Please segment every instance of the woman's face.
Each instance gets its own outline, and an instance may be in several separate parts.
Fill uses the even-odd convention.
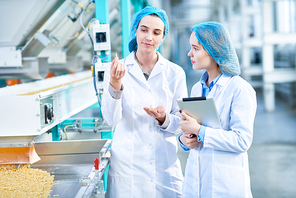
[[[155,16],[147,15],[140,20],[136,33],[138,48],[138,50],[145,52],[151,52],[155,51],[163,40],[164,34],[164,24],[162,20],[159,17]]]
[[[202,46],[198,41],[195,35],[195,32],[192,32],[190,39],[191,50],[188,52],[188,56],[190,57],[192,65],[194,70],[200,70],[205,69],[209,72],[210,70],[217,69],[218,66],[215,61]]]

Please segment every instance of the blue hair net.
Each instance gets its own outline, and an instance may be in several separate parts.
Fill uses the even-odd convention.
[[[137,43],[135,34],[137,30],[139,22],[143,17],[152,14],[156,14],[163,22],[165,27],[164,36],[163,40],[164,39],[168,33],[169,29],[169,23],[168,18],[165,11],[159,8],[150,6],[148,6],[146,7],[135,14],[132,19],[131,24],[131,28],[129,38],[128,37],[129,43],[129,51],[131,52],[137,49]]]
[[[241,73],[238,58],[234,47],[230,38],[230,35],[226,27],[221,24],[217,22],[204,22],[206,23],[201,23],[193,27],[191,31],[194,31],[198,41],[205,49],[209,54],[216,62],[218,64],[220,69],[223,74],[231,76],[239,75]]]

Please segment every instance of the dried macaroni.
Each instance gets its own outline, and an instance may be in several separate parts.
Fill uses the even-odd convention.
[[[53,180],[54,176],[47,172],[39,169],[33,169],[28,165],[20,165],[17,167],[13,165],[2,165],[0,168],[0,197],[3,198],[46,198],[50,196],[51,189],[54,184]]]

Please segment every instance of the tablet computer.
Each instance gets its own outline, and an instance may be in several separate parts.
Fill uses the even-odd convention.
[[[192,97],[190,98],[185,98],[177,100],[180,109],[188,114],[197,120],[200,124],[213,128],[221,128],[220,119],[219,119],[217,111],[214,100],[213,98],[199,97]]]

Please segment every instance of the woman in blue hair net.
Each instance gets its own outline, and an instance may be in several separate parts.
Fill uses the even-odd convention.
[[[154,198],[168,198],[181,197],[182,185],[183,178],[180,163],[177,157],[177,141],[175,136],[179,127],[180,116],[178,106],[175,100],[187,96],[187,91],[185,73],[181,67],[165,59],[157,50],[160,45],[169,32],[168,19],[165,11],[155,7],[147,7],[134,15],[131,24],[131,30],[129,38],[129,45],[130,55],[119,61],[117,57],[111,62],[110,68],[106,69],[104,80],[104,90],[102,104],[102,111],[104,119],[109,125],[116,125],[113,142],[111,150],[111,161],[108,178],[107,197],[116,198],[129,198],[133,197],[138,198],[145,197]]]
[[[180,127],[183,132],[179,137],[181,147],[185,150],[190,150],[185,171],[185,176],[182,188],[183,198],[199,197],[204,198],[219,197],[232,198],[236,197],[247,198],[252,197],[250,186],[249,168],[247,151],[251,146],[253,135],[253,126],[257,105],[255,92],[251,85],[240,77],[240,68],[237,56],[228,31],[222,24],[215,22],[206,22],[194,26],[190,38],[191,49],[188,54],[191,60],[192,66],[194,70],[205,70],[200,80],[192,87],[191,94],[192,97],[210,97],[214,98],[221,124],[221,128],[213,128],[199,123],[185,112],[181,111],[183,117],[180,121]]]

